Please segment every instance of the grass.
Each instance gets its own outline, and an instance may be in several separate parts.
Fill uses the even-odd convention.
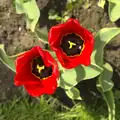
[[[1,104],[0,107],[0,120],[54,120],[54,117],[56,113],[55,112],[50,105],[48,105],[46,101],[42,99],[40,99],[40,104],[38,103],[30,102],[28,98],[20,99],[16,99],[16,98],[14,99],[8,103],[4,104]]]
[[[31,103],[30,99],[26,98],[15,98],[12,100],[8,102],[3,104],[1,102],[0,107],[0,120],[107,120],[107,108],[104,102],[100,103],[96,102],[94,105],[90,105],[88,106],[83,103],[79,104],[70,109],[62,105],[61,110],[62,108],[61,112],[60,109],[58,110],[60,103],[56,103],[59,102],[51,97],[49,100],[45,100],[43,97],[38,101],[37,99],[37,102],[34,98]],[[116,120],[119,120],[120,116],[120,91],[116,91],[115,93],[116,103]]]

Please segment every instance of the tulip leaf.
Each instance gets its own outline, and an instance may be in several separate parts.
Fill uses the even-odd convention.
[[[107,0],[110,2],[114,3],[118,3],[119,5],[119,0]]]
[[[82,100],[81,96],[80,98],[80,93],[78,89],[76,87],[72,87],[72,88],[66,91],[67,96],[73,100]]]
[[[103,65],[103,70],[99,77],[99,82],[103,91],[104,92],[108,91],[112,89],[114,85],[111,79],[113,74],[113,70],[111,66],[109,66],[111,65],[107,63]]]
[[[36,2],[36,0],[25,0],[27,1],[23,0],[15,0],[15,5],[17,14],[25,14],[25,16],[26,24],[27,28],[31,29],[32,33],[33,31],[34,33],[35,27],[38,21],[40,16],[40,12]]]
[[[111,21],[114,22],[120,18],[120,13],[119,15],[120,7],[120,0],[108,0],[109,2],[109,4],[108,13]]]
[[[112,72],[112,70],[109,64],[105,64],[104,67],[104,69],[102,73],[101,73],[97,82],[98,82],[97,85],[98,90],[100,91],[104,98],[107,104],[109,113],[109,120],[115,120],[115,103],[113,94],[112,89],[113,85],[111,80],[112,76],[110,73]],[[105,82],[106,81],[108,82]],[[109,83],[111,84],[108,84]]]
[[[103,65],[103,70],[98,79],[97,83],[97,87],[99,91],[100,91],[104,98],[108,106],[109,116],[109,120],[115,120],[115,103],[113,94],[112,90],[113,86],[113,83],[111,79],[112,77],[113,72],[112,74],[113,70],[112,72],[112,66],[111,68],[110,64],[106,63]]]
[[[108,120],[115,120],[115,103],[113,94],[112,90],[106,91],[108,92],[104,92],[101,90],[102,91],[99,90],[103,96],[105,101],[106,101],[108,107],[109,117],[108,115]]]
[[[10,56],[12,57],[8,56],[7,55],[4,50],[4,45],[2,44],[0,44],[0,60],[9,68],[13,71],[15,72],[15,57],[14,57]]]
[[[104,6],[106,1],[104,0],[99,0],[98,2],[98,6],[104,9]]]
[[[120,34],[120,28],[119,28],[113,27],[115,28],[104,28],[102,29],[96,34],[95,39],[95,45],[94,50],[92,54],[91,59],[93,63],[99,65],[97,66],[102,66],[103,64],[103,58],[104,48],[107,43],[113,38],[117,35]]]
[[[68,69],[70,70],[65,69],[63,70],[61,67],[61,72],[62,70],[61,74],[59,82],[59,86],[67,90],[72,88],[73,86],[78,85],[76,84],[83,80],[85,80],[96,77],[97,76],[102,72],[102,68],[99,67],[99,66],[91,64],[91,65],[86,67],[86,66],[81,65],[73,69]]]

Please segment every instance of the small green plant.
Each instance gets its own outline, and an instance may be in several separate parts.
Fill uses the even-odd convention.
[[[113,22],[117,21],[120,17],[119,10],[120,12],[120,1],[118,0],[107,0],[108,2],[108,12],[110,20]],[[104,8],[104,6],[106,2],[106,0],[99,0],[98,5],[100,7]]]
[[[73,9],[77,6],[81,6],[83,2],[83,0],[67,0],[66,7],[64,11],[62,11],[62,16],[59,16],[57,12],[55,10],[51,9],[49,12],[49,16],[47,17],[51,20],[53,20],[60,21],[62,23],[67,21],[70,17],[72,12],[73,12]]]
[[[120,1],[118,0],[108,0],[109,4],[109,6],[108,10],[109,16],[111,21],[114,22],[120,18],[120,13],[119,15],[120,7]]]
[[[15,0],[15,5],[17,14],[24,14],[25,15],[26,27],[32,31],[33,33],[35,31],[35,27],[38,21],[40,16],[40,12],[38,7],[36,3],[36,0]]]

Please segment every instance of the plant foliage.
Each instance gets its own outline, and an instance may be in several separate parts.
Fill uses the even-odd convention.
[[[35,0],[15,0],[15,2],[16,10],[17,14],[25,14],[26,26],[29,30],[30,28],[33,33],[35,31],[35,27],[38,21],[40,16],[40,12]]]

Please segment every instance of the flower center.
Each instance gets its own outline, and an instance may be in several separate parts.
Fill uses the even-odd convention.
[[[37,77],[41,79],[44,79],[52,75],[52,66],[48,67],[46,67],[41,57],[37,57],[33,59],[32,62],[32,73]]]
[[[81,54],[81,53],[84,48],[84,42],[81,38],[81,37],[73,33],[72,34],[68,34],[64,36],[63,37],[61,43],[61,45],[60,46],[64,53],[68,56],[73,56]]]

